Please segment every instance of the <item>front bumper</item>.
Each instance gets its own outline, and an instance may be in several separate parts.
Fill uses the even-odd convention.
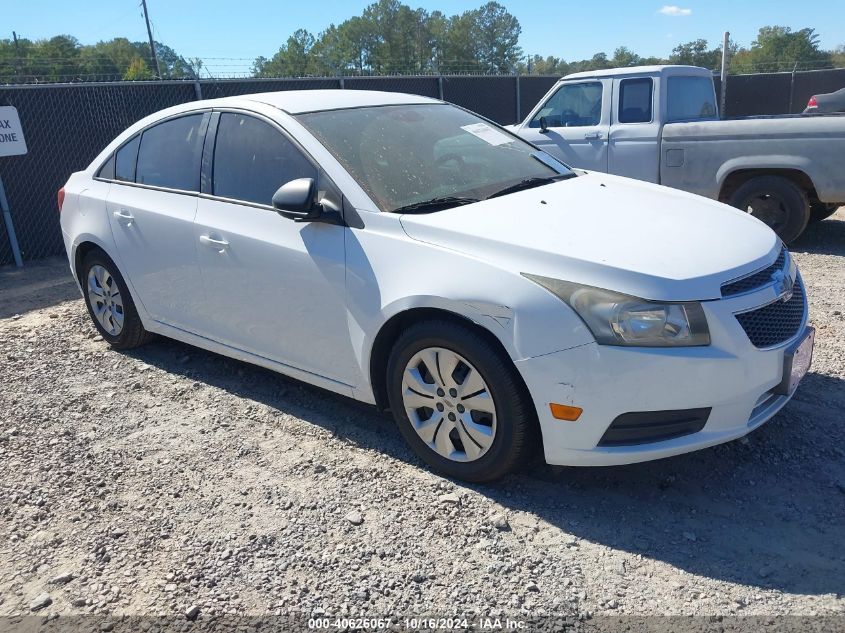
[[[797,335],[777,347],[762,349],[755,348],[733,315],[752,305],[761,305],[768,297],[756,294],[737,298],[703,303],[711,333],[711,345],[706,347],[676,348],[643,348],[606,346],[593,343],[546,355],[517,361],[516,365],[529,389],[537,411],[542,433],[545,457],[549,464],[575,466],[602,466],[634,463],[678,455],[733,440],[747,434],[774,416],[789,400],[795,392],[782,395],[774,393],[783,380],[785,355],[807,332],[807,308]],[[618,446],[599,446],[607,429],[618,416],[631,412],[700,409],[710,409],[706,424],[697,432],[656,442]],[[549,407],[551,402],[583,408],[583,413],[575,423],[552,418]]]

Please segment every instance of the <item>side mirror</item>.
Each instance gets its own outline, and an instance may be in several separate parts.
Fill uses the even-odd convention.
[[[288,182],[280,187],[273,196],[272,205],[282,216],[300,222],[318,220],[322,213],[322,207],[316,200],[316,181],[312,178],[300,178]]]
[[[546,117],[542,116],[539,120],[540,126],[540,132],[544,134],[548,132],[548,122]]]

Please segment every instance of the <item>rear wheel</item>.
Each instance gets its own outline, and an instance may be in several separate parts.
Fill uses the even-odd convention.
[[[835,204],[829,204],[818,202],[813,202],[810,207],[810,223],[818,222],[825,219],[835,213],[839,205]]]
[[[495,480],[517,468],[529,454],[531,430],[534,423],[533,406],[509,358],[470,327],[447,321],[430,321],[409,327],[395,344],[388,366],[388,395],[392,412],[405,439],[418,456],[437,471],[449,476],[474,482]]]
[[[730,205],[745,211],[764,222],[778,234],[784,242],[794,241],[805,229],[810,217],[809,203],[806,193],[790,180],[777,176],[761,176],[748,180],[733,193],[728,201]]]
[[[88,253],[83,260],[80,271],[80,281],[83,287],[85,303],[91,318],[97,330],[110,345],[117,349],[130,349],[143,344],[152,336],[144,329],[125,282],[113,261],[102,250],[96,249]]]

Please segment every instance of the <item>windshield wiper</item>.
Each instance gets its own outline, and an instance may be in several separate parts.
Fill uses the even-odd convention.
[[[453,196],[446,196],[444,197],[436,197],[431,199],[410,204],[393,209],[392,213],[422,213],[439,210],[479,202],[477,198]]]
[[[504,188],[488,196],[487,199],[498,197],[519,191],[552,183],[572,177],[575,174],[559,174],[559,175],[548,177],[532,177],[524,179],[517,183]]]

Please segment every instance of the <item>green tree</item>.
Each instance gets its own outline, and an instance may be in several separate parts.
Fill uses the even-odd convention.
[[[521,27],[516,17],[509,13],[506,8],[497,2],[489,2],[475,12],[475,26],[478,60],[488,72],[513,72],[522,54],[518,41],[521,31]]]
[[[697,39],[690,42],[680,44],[674,48],[669,58],[669,62],[673,64],[690,65],[702,67],[713,70],[720,68],[722,55],[721,47],[710,49],[707,39]],[[730,39],[728,49],[729,59],[732,59],[738,50],[738,45]]]
[[[624,46],[620,46],[614,51],[614,55],[609,63],[614,67],[624,67],[640,65],[642,58],[626,47]]]
[[[311,65],[311,51],[315,44],[315,37],[305,29],[298,29],[279,50],[270,60],[256,60],[257,74],[264,77],[308,76]]]
[[[737,52],[731,64],[731,72],[743,73],[786,71],[794,69],[815,69],[832,67],[832,59],[830,53],[820,49],[818,36],[814,29],[808,28],[793,32],[790,27],[778,26],[766,26],[759,29],[758,36],[752,43],[750,49],[742,49]]]
[[[135,57],[130,63],[122,79],[129,81],[149,80],[155,77],[144,59],[140,57]]]

